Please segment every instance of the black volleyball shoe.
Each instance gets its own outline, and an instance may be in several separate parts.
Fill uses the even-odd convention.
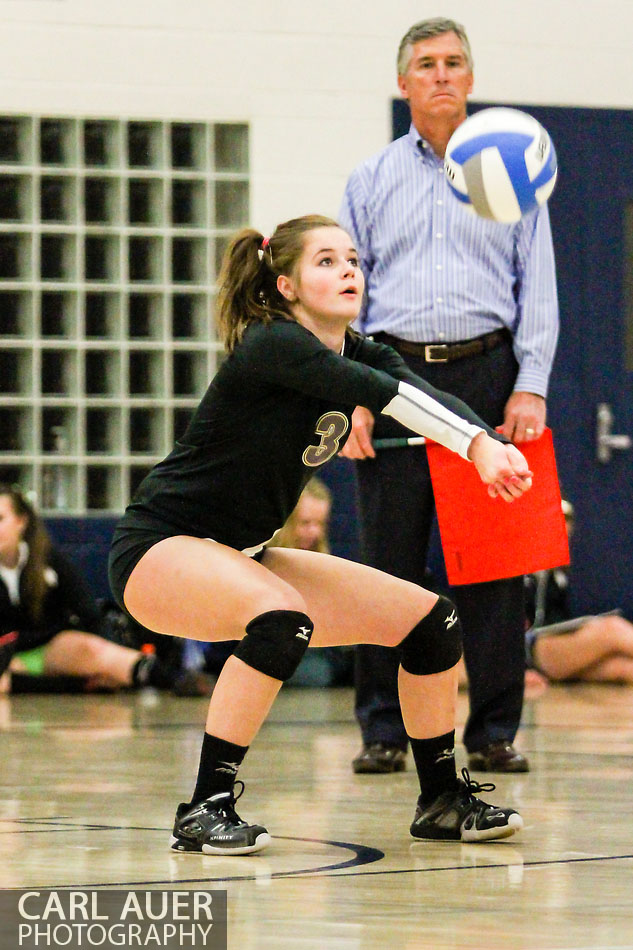
[[[495,785],[491,783],[481,784],[471,779],[467,769],[462,769],[463,780],[457,778],[457,785],[451,790],[443,793],[424,809],[419,801],[414,820],[410,828],[411,835],[417,838],[437,840],[456,840],[464,842],[478,842],[504,838],[512,835],[523,827],[523,819],[515,810],[501,808],[487,803],[476,797],[476,793],[495,790]]]
[[[243,782],[237,782],[241,787],[239,795],[235,796],[234,791],[217,793],[193,806],[183,803],[178,806],[172,835],[170,841],[171,850],[181,853],[194,853],[228,855],[238,855],[254,853],[262,850],[270,844],[271,838],[266,828],[258,825],[249,825],[238,816],[235,810],[235,801],[243,794],[244,786]]]

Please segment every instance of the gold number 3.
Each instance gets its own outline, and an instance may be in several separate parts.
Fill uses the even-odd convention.
[[[343,413],[332,411],[321,416],[317,423],[315,430],[320,437],[320,445],[310,445],[303,453],[303,461],[305,465],[313,467],[322,465],[339,452],[339,441],[345,434],[349,426],[349,420]]]

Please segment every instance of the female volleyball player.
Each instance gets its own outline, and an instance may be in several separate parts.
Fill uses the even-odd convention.
[[[522,453],[488,428],[467,406],[416,378],[391,348],[362,338],[348,328],[362,304],[363,278],[350,237],[329,218],[306,216],[280,225],[269,241],[250,228],[237,235],[228,249],[219,281],[219,329],[228,353],[186,431],[169,456],[145,478],[116,530],[110,557],[111,585],[118,600],[140,624],[158,632],[204,640],[240,640],[224,666],[210,702],[196,786],[190,801],[178,806],[170,847],[177,851],[236,855],[260,850],[271,841],[266,828],[241,820],[235,810],[235,774],[284,681],[292,675],[307,647],[365,643],[398,646],[401,658],[399,688],[403,713],[422,787],[410,834],[418,838],[476,841],[507,837],[523,826],[516,811],[491,806],[474,796],[483,789],[463,771],[464,782],[456,776],[453,746],[457,665],[461,652],[460,622],[453,604],[444,597],[362,565],[319,553],[263,546],[288,517],[308,479],[341,449],[349,433],[351,412],[358,403],[388,415],[472,460],[490,493],[511,502],[530,487],[532,477]]]

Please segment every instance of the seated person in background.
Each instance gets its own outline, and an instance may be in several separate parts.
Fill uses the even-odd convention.
[[[330,553],[328,534],[332,503],[331,491],[318,477],[313,477],[306,485],[295,508],[284,525],[273,537],[267,546],[309,550],[321,553]]]
[[[313,477],[306,485],[295,508],[284,525],[274,536],[266,547],[294,548],[329,554],[328,530],[332,504],[331,492],[319,478]],[[291,686],[303,686],[316,687],[350,685],[352,681],[354,647],[321,647],[307,651],[293,676],[286,682]],[[203,644],[198,641],[187,641],[188,650],[203,653],[206,670],[219,674],[224,663],[235,647],[235,642],[211,642]]]
[[[328,532],[332,503],[331,491],[318,477],[313,477],[306,485],[295,508],[284,525],[266,546],[273,547],[293,548],[330,554]],[[295,673],[288,682],[295,686],[325,686],[348,685],[352,683],[354,647],[321,647],[307,651]]]
[[[29,667],[20,661],[20,653],[43,647],[43,674],[49,677],[76,677],[86,690],[147,687],[168,689],[175,686],[175,674],[153,655],[110,641],[103,634],[104,616],[77,569],[52,545],[43,523],[30,502],[16,486],[0,484],[0,691],[9,692],[11,672],[22,672]]]
[[[615,611],[605,614],[572,618],[569,602],[569,576],[566,568],[558,568],[526,577],[526,603],[530,625],[526,632],[526,659],[528,668],[554,681],[582,681],[633,684],[633,625]],[[563,500],[563,508],[569,538],[573,531],[574,506]]]

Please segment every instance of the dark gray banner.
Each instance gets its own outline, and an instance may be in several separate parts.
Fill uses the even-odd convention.
[[[227,950],[227,892],[190,890],[72,890],[34,889],[28,890],[0,891],[0,950],[13,950],[38,948],[74,950],[149,947],[159,950],[163,948],[205,948],[209,950]]]

